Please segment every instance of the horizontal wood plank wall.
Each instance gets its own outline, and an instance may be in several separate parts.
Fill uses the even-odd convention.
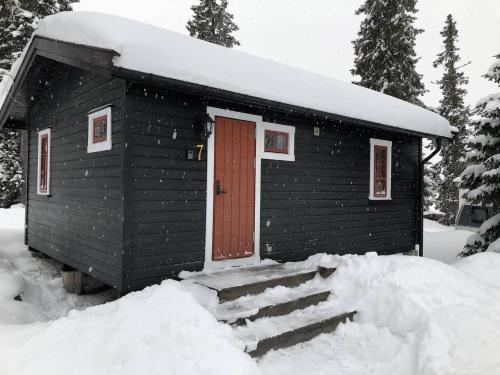
[[[380,254],[391,254],[414,249],[417,242],[417,221],[415,216],[418,202],[417,190],[418,178],[418,156],[420,138],[363,128],[350,124],[314,122],[292,120],[288,117],[269,116],[268,120],[296,127],[294,162],[262,160],[261,221],[261,253],[263,257],[283,261],[299,260],[319,252],[336,254],[376,252]],[[392,201],[369,201],[370,138],[378,138],[392,141]],[[313,126],[320,126],[320,136],[313,136]]]
[[[201,270],[204,262],[206,189],[206,162],[186,161],[186,152],[197,144],[205,143],[198,139],[193,124],[205,114],[206,105],[265,116],[263,120],[296,127],[295,150],[296,162],[262,160],[261,227],[261,257],[284,261],[304,259],[310,255],[319,252],[338,254],[376,251],[382,254],[391,254],[413,249],[418,237],[416,221],[419,137],[372,130],[351,124],[290,114],[284,115],[269,110],[261,111],[251,107],[227,103],[171,91],[137,85],[128,93],[127,120],[133,128],[133,140],[128,143],[128,151],[132,153],[133,197],[130,203],[133,237],[133,248],[124,263],[128,290],[138,289],[168,277],[175,277],[183,270]],[[393,140],[392,201],[369,202],[370,137]],[[320,126],[321,135],[316,138],[313,134],[313,126]],[[267,243],[272,250],[267,252]]]
[[[101,77],[56,63],[51,63],[57,73],[46,84],[46,88],[40,97],[34,98],[36,103],[30,113],[29,174],[28,245],[66,264],[120,289],[121,275],[121,241],[119,212],[121,175],[121,127],[123,112],[121,100],[125,91],[124,80]],[[106,104],[112,104],[112,150],[87,154],[87,113],[93,109]],[[37,195],[37,132],[51,126],[50,197]]]
[[[130,206],[129,222],[127,226],[133,231],[131,251],[124,259],[125,283],[128,290],[135,290],[170,277],[175,277],[183,270],[202,270],[204,260],[206,201],[206,161],[187,161],[187,149],[193,150],[197,144],[207,144],[198,137],[198,131],[192,127],[206,110],[199,98],[186,96],[145,86],[133,86],[127,96],[127,123],[132,129],[131,138],[126,149],[130,153],[132,181],[131,201],[126,204]]]

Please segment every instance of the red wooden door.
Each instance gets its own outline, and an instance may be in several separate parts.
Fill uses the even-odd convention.
[[[219,260],[248,257],[254,255],[255,197],[255,157],[256,153],[255,130],[256,124],[252,122],[220,117],[215,118],[215,162],[214,187],[214,221],[212,256],[213,260]]]

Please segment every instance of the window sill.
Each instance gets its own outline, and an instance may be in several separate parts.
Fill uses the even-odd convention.
[[[392,197],[388,196],[390,197],[379,197],[369,196],[369,200],[374,201],[388,201],[392,200]]]
[[[283,153],[267,152],[263,152],[261,156],[262,159],[274,160],[289,161],[295,161],[295,155],[293,155],[289,153]]]
[[[99,152],[103,151],[107,151],[112,150],[112,145],[111,141],[102,141],[104,142],[93,143],[89,144],[87,148],[87,153]]]

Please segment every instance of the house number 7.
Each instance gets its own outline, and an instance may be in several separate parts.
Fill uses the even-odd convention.
[[[200,145],[196,145],[196,147],[195,147],[198,152],[198,155],[197,160],[200,161],[202,160],[202,154],[204,147],[204,145],[202,144],[198,144]]]

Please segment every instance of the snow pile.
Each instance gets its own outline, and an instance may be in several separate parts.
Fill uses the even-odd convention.
[[[463,251],[463,250],[468,238],[474,233],[467,230],[457,230],[453,227],[444,226],[432,220],[424,219],[424,257],[433,259],[450,264],[458,260],[458,254]]]
[[[24,221],[25,211],[23,206],[19,205],[6,209],[0,209],[0,324],[23,324],[35,322],[41,322],[65,316],[69,311],[76,308],[80,309],[110,300],[113,296],[112,291],[90,296],[78,296],[69,294],[63,289],[59,266],[50,260],[33,258],[24,245]]]
[[[500,358],[498,354],[498,343],[500,339],[500,290],[483,283],[468,275],[440,262],[418,257],[394,256],[380,256],[369,254],[365,256],[324,256],[320,264],[340,267],[329,281],[336,300],[343,310],[355,310],[359,312],[355,321],[341,326],[335,335],[325,335],[297,347],[270,353],[260,363],[265,374],[336,374],[377,374],[440,375],[444,374],[469,375],[497,374],[500,370]],[[482,272],[498,276],[498,269],[485,268]],[[500,266],[500,255],[491,254],[496,264]]]
[[[500,289],[500,257],[498,254],[487,252],[475,254],[475,255],[463,258],[453,264],[453,267],[490,286]]]
[[[154,286],[137,293],[130,294],[116,301],[82,311],[73,311],[66,317],[52,322],[34,325],[3,327],[3,332],[0,336],[0,352],[2,356],[0,363],[0,373],[7,375],[37,374],[66,375],[110,374],[189,375],[198,374],[211,375],[254,375],[259,373],[256,363],[244,353],[240,343],[233,337],[230,326],[219,324],[212,315],[197,302],[191,294],[176,281],[164,281],[161,286]]]
[[[359,86],[344,82],[227,48],[146,24],[110,15],[85,12],[63,12],[41,20],[36,35],[72,43],[113,50],[121,55],[113,59],[114,66],[201,85],[328,113],[359,119],[423,133],[446,137],[451,137],[449,122],[435,113],[386,95]],[[4,104],[0,96],[0,105]]]

